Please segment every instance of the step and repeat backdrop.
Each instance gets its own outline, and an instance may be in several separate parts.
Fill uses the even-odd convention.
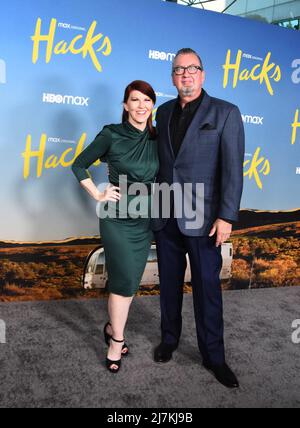
[[[210,95],[225,99],[240,106],[245,126],[247,145],[244,167],[245,184],[240,223],[236,228],[232,241],[234,258],[228,250],[229,270],[224,277],[224,289],[300,285],[299,256],[300,196],[300,36],[298,32],[239,18],[153,0],[58,0],[54,2],[48,0],[2,1],[0,15],[0,165],[1,170],[0,251],[0,300],[46,299],[82,295],[97,295],[100,291],[94,288],[97,281],[89,280],[91,290],[83,291],[84,266],[92,276],[106,271],[102,254],[87,261],[87,256],[101,244],[95,204],[80,187],[70,171],[75,158],[92,140],[105,124],[121,122],[123,90],[131,80],[142,79],[152,84],[158,95],[157,106],[177,96],[171,80],[172,61],[179,48],[190,47],[198,51],[204,62],[207,75],[205,89]],[[90,168],[96,183],[107,182],[107,168],[99,163]],[[149,280],[141,289],[143,293],[156,293],[160,288]]]

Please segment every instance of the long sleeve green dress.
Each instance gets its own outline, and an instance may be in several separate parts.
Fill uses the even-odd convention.
[[[122,197],[120,202],[111,202],[102,204],[102,208],[105,208],[106,216],[100,215],[100,233],[104,248],[108,273],[108,292],[126,297],[133,297],[138,290],[146,265],[153,236],[150,226],[151,200],[151,194],[136,196],[123,195],[121,191]],[[72,170],[79,182],[91,177],[88,168],[99,159],[108,163],[110,182],[114,184],[124,181],[126,175],[128,185],[136,183],[144,183],[149,187],[155,180],[159,167],[157,141],[151,138],[149,130],[140,131],[128,122],[122,124],[106,126],[90,145],[79,155],[72,166]]]

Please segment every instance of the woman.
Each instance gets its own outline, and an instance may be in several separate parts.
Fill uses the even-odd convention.
[[[146,265],[153,236],[150,227],[150,207],[147,214],[139,217],[130,215],[130,206],[136,197],[141,202],[143,198],[150,202],[151,196],[151,186],[155,179],[159,167],[156,137],[156,133],[152,123],[152,114],[156,99],[155,91],[148,83],[141,81],[134,81],[125,89],[123,117],[122,124],[106,126],[90,146],[85,149],[77,158],[72,167],[73,172],[84,189],[97,201],[101,201],[111,214],[114,206],[116,215],[111,215],[105,218],[100,218],[100,232],[105,252],[108,275],[108,288],[109,294],[108,308],[110,320],[104,328],[105,341],[109,346],[107,358],[107,367],[110,372],[117,373],[121,366],[121,357],[128,354],[128,348],[124,341],[124,332],[131,304],[140,284]],[[99,191],[89,175],[87,168],[99,159],[108,163],[110,183],[103,194]],[[121,193],[123,176],[127,176],[127,184],[144,183],[148,191],[148,195],[132,196],[126,195],[127,216],[124,216],[124,206]]]

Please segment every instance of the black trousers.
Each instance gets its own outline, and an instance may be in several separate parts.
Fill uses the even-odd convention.
[[[182,328],[182,311],[184,278],[187,265],[186,254],[189,255],[191,267],[194,309],[197,331],[198,345],[203,358],[207,362],[212,364],[221,365],[225,363],[223,305],[220,275],[222,264],[221,247],[217,248],[215,245],[216,239],[207,237],[189,237],[182,234],[178,227],[177,220],[171,217],[164,229],[155,234],[157,245],[161,298],[161,316],[162,342],[177,347],[180,339]]]

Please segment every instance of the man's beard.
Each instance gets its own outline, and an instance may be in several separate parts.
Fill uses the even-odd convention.
[[[195,92],[195,88],[193,87],[183,87],[180,91],[181,98],[182,97],[188,97],[193,96],[194,92]]]

